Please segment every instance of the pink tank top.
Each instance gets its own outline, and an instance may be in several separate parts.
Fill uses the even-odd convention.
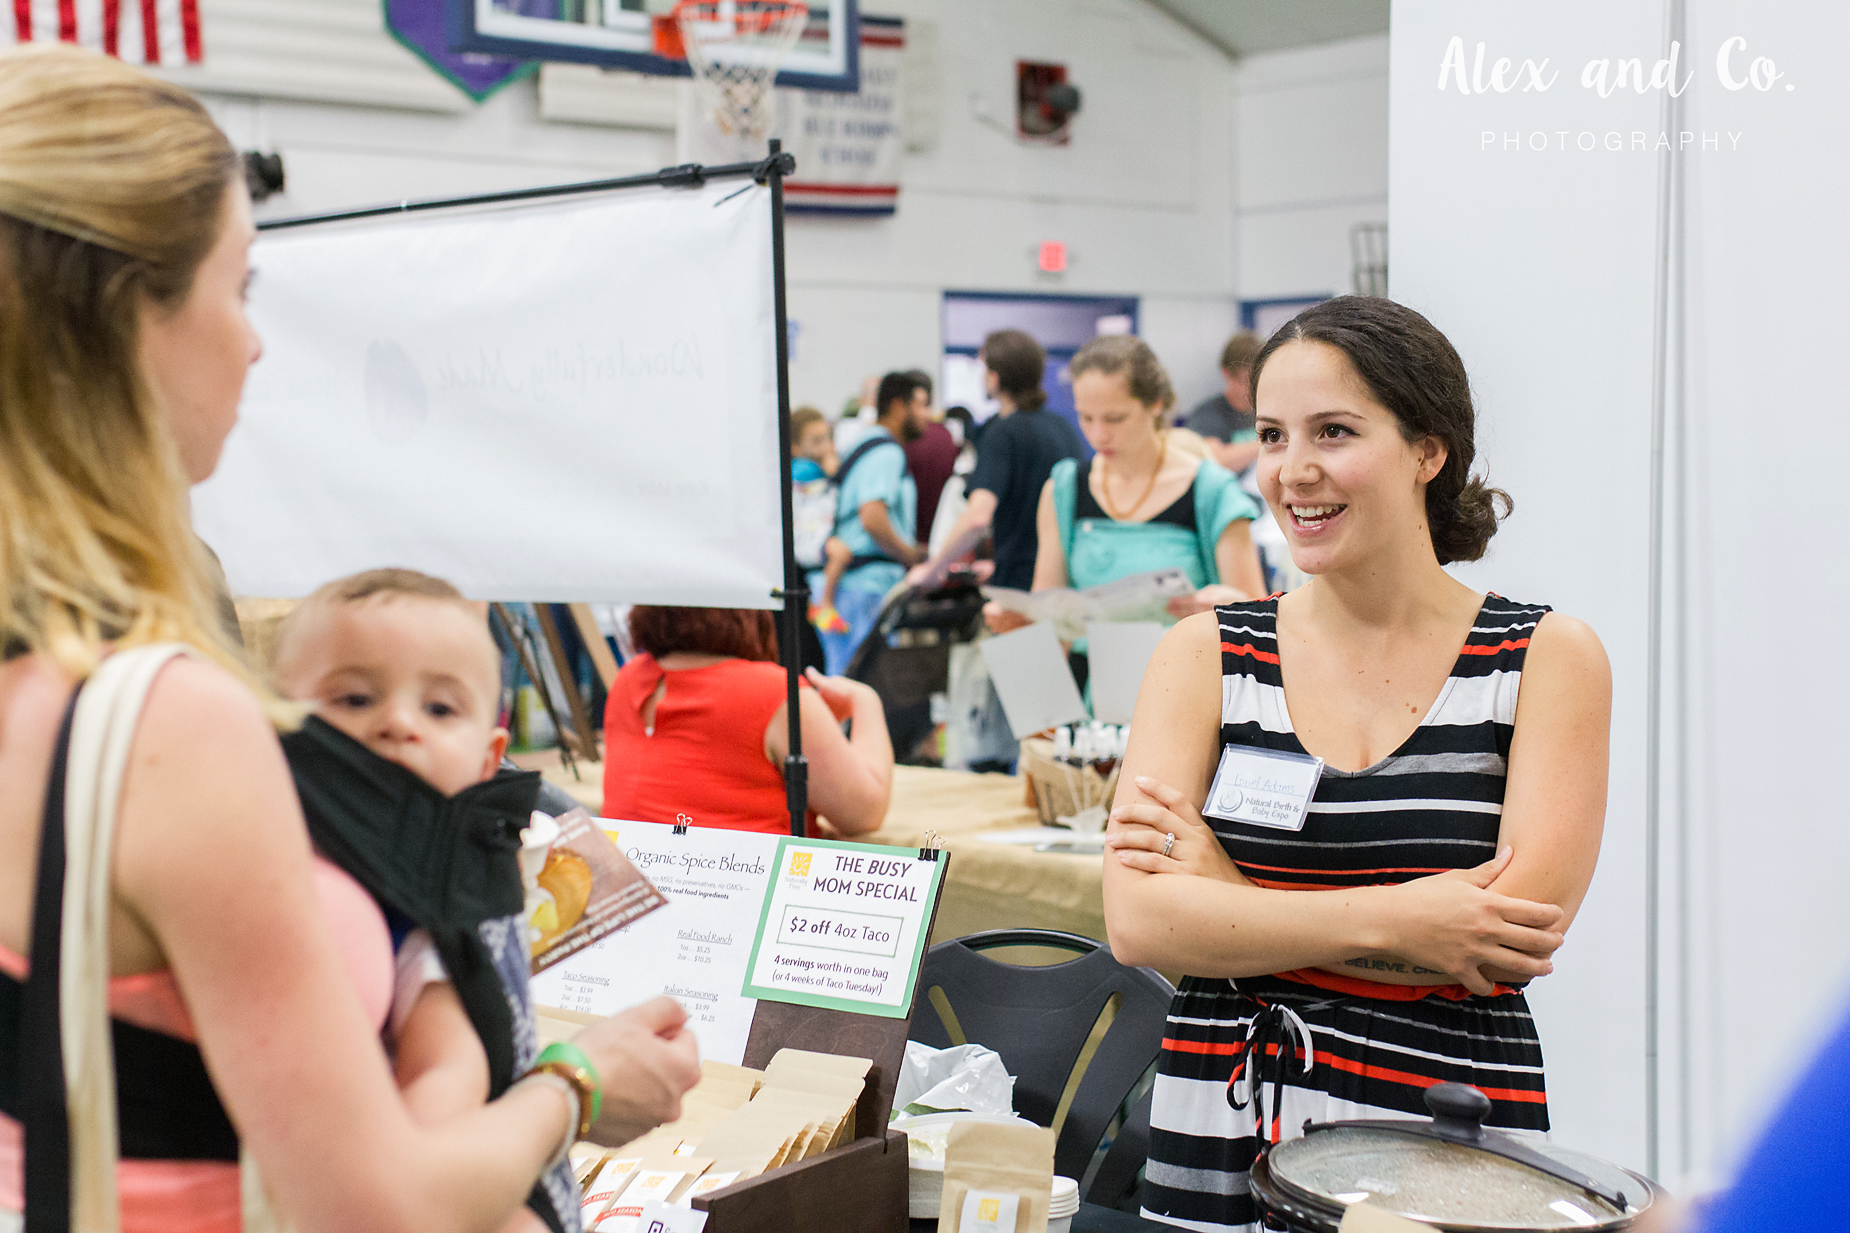
[[[224,1162],[125,1160],[118,1165],[122,1233],[238,1233],[242,1226],[238,1166]],[[385,920],[370,895],[343,870],[317,857],[314,867],[315,886],[333,936],[370,1022],[381,1028],[390,1009],[394,967],[392,944]],[[111,978],[108,996],[111,1015],[124,1021],[191,1041],[196,1039],[193,1023],[169,970]],[[23,1207],[23,1143],[17,1121],[0,1114],[0,1208],[16,1212]],[[26,959],[0,946],[0,970],[20,981],[27,975]]]

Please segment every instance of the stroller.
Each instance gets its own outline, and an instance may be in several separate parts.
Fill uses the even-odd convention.
[[[939,722],[932,714],[932,698],[947,691],[952,646],[973,641],[983,630],[983,596],[972,573],[952,572],[942,585],[929,589],[897,588],[886,599],[874,627],[852,657],[845,676],[872,686],[880,696],[897,763],[913,765],[939,765],[936,750],[920,750]]]

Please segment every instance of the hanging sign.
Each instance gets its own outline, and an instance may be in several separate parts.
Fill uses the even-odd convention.
[[[477,102],[483,101],[500,89],[537,71],[538,62],[482,53],[452,51],[446,30],[442,0],[385,0],[386,26],[396,40],[417,55],[432,69]]]
[[[672,825],[602,819],[598,822],[619,849],[667,898],[666,906],[626,926],[532,978],[532,997],[537,1004],[597,1016],[609,1015],[664,994],[676,998],[686,1009],[703,1057],[738,1064],[742,1061],[756,1002],[740,993],[774,865],[778,835],[694,827],[677,834]]]
[[[793,838],[782,839],[754,941],[744,992],[748,996],[901,1019],[910,1013],[915,983],[936,902],[943,864],[918,850]]]
[[[861,55],[860,87],[854,94],[814,90],[785,92],[782,129],[784,148],[796,154],[797,172],[784,183],[786,209],[791,212],[886,214],[895,213],[903,153],[901,75],[904,40],[903,19],[862,14],[860,19]]]

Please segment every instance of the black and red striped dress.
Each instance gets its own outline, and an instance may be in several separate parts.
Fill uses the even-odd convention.
[[[1461,986],[1401,987],[1305,969],[1251,979],[1184,977],[1172,1005],[1155,1088],[1144,1214],[1151,1219],[1198,1230],[1241,1230],[1256,1220],[1246,1177],[1260,1143],[1298,1134],[1306,1120],[1427,1116],[1422,1092],[1435,1081],[1469,1082],[1494,1101],[1488,1124],[1540,1132],[1548,1128],[1541,1048],[1523,993],[1502,987],[1491,997],[1474,996]],[[1444,687],[1414,733],[1383,761],[1354,772],[1325,768],[1302,829],[1295,832],[1209,818],[1229,856],[1254,884],[1273,888],[1307,890],[1388,884],[1482,863],[1495,856],[1524,652],[1545,607],[1520,604],[1488,595]],[[1276,634],[1277,599],[1220,608],[1223,684],[1221,741],[1301,754],[1282,689]]]

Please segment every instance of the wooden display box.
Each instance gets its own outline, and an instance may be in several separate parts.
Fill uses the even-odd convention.
[[[865,1136],[793,1165],[786,1166],[694,1199],[694,1208],[708,1212],[707,1233],[908,1233],[908,1138],[902,1131],[887,1129],[882,1137]]]
[[[694,1198],[693,1208],[708,1212],[707,1233],[908,1233],[908,1138],[903,1132],[889,1129],[888,1122],[911,1021],[923,991],[915,980],[913,1006],[906,1018],[890,1018],[766,1000],[758,1002],[742,1062],[747,1067],[764,1068],[780,1048],[790,1047],[871,1059],[872,1065],[855,1113],[855,1138],[823,1153]],[[934,901],[925,936],[929,937],[938,906]]]

